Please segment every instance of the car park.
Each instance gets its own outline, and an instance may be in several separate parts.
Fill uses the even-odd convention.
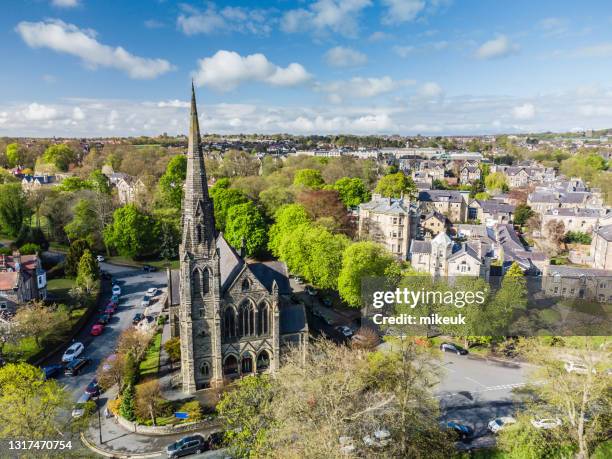
[[[456,433],[461,441],[465,441],[471,439],[474,433],[474,429],[468,425],[462,424],[453,421],[447,422],[447,428]]]
[[[59,375],[63,371],[64,367],[63,365],[59,364],[54,364],[43,367],[42,368],[42,369],[45,381],[47,379],[53,378]]]
[[[109,323],[112,317],[111,316],[111,315],[106,314],[102,314],[99,318],[97,323],[103,325],[105,325]]]
[[[516,423],[516,419],[512,417],[508,416],[502,416],[504,417],[499,417],[492,420],[488,423],[488,428],[491,432],[496,433],[503,429],[508,425]]]
[[[132,321],[133,325],[136,325],[141,322],[144,318],[144,314],[140,313],[136,313],[134,316]]]
[[[565,361],[564,366],[565,370],[569,373],[575,373],[585,375],[583,374],[588,374],[589,370],[587,366],[584,364],[572,361]],[[596,373],[596,369],[592,367],[591,371],[594,375]]]
[[[100,388],[98,384],[97,379],[94,378],[88,385],[84,391],[93,397],[95,397],[99,396],[100,392]]]
[[[445,342],[440,345],[440,350],[444,352],[450,352],[455,353],[458,355],[464,355],[468,354],[468,351],[462,347],[456,344],[452,343]]]
[[[121,287],[119,285],[115,284],[112,288],[112,294],[115,295],[120,296],[121,294]]]
[[[81,355],[84,350],[84,345],[80,342],[75,342],[65,351],[62,357],[62,363],[66,363],[70,362]]]
[[[206,439],[200,435],[191,435],[182,438],[166,447],[166,454],[168,458],[176,458],[194,454],[199,454],[209,449]]]
[[[78,418],[82,417],[85,413],[85,407],[87,402],[91,399],[91,395],[86,392],[77,400],[77,402],[72,412],[72,418]]]
[[[83,369],[83,368],[91,361],[87,358],[80,357],[73,360],[65,367],[64,374],[68,376],[75,376],[79,374]]]
[[[561,426],[562,422],[559,418],[542,418],[536,417],[531,420],[531,424],[535,427],[541,429],[553,429],[557,427]]]
[[[91,329],[90,334],[93,336],[97,336],[101,335],[104,329],[104,325],[100,324],[94,324]]]

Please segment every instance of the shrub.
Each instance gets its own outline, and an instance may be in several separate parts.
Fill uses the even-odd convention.
[[[135,410],[135,389],[133,384],[129,384],[123,392],[123,396],[119,410],[121,416],[129,421],[133,421],[136,419]]]
[[[40,253],[42,248],[38,245],[33,243],[26,243],[19,248],[19,252],[24,255],[28,255]]]
[[[117,398],[108,402],[108,408],[111,413],[115,415],[118,415],[122,401],[121,397],[117,397]]]
[[[180,338],[176,337],[169,340],[164,344],[164,348],[168,355],[171,361],[174,362],[179,361],[181,356],[180,343]]]
[[[178,410],[180,412],[185,412],[189,414],[188,420],[191,422],[200,421],[203,417],[203,412],[202,408],[200,404],[197,400],[192,400],[181,405]]]

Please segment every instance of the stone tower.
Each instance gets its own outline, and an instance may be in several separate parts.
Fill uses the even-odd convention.
[[[215,226],[212,201],[209,196],[205,166],[201,143],[194,87],[192,82],[191,108],[187,158],[187,167],[182,208],[182,242],[179,249],[180,265],[180,307],[179,312],[181,347],[181,369],[184,392],[192,393],[201,388],[197,382],[202,374],[212,385],[222,382],[220,321],[219,308],[221,294],[219,256],[216,244],[217,235]]]

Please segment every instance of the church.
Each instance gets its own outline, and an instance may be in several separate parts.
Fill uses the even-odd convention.
[[[192,83],[191,106],[187,158],[187,168],[182,207],[182,241],[179,249],[180,269],[169,277],[169,292],[171,335],[180,337],[182,390],[187,393],[213,387],[220,387],[241,376],[265,372],[274,373],[279,368],[283,352],[290,347],[299,347],[304,353],[308,339],[308,328],[303,304],[291,302],[291,293],[286,266],[280,262],[252,262],[245,259],[243,251],[234,249],[215,228],[214,206],[209,192],[199,128],[195,91]]]

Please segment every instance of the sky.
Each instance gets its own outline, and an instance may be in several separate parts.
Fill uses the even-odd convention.
[[[2,0],[0,10],[0,136],[77,137],[131,136],[186,133],[191,79],[196,85],[202,132],[228,134],[237,133],[459,135],[557,131],[612,128],[612,3],[602,1],[368,0],[184,1],[158,0]]]

